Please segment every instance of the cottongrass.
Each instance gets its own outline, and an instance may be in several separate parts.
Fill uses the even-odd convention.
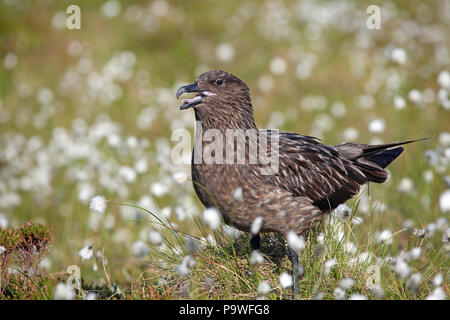
[[[279,282],[282,288],[285,289],[292,286],[293,285],[293,281],[292,276],[287,273],[288,272],[283,272],[279,277]]]
[[[396,259],[394,265],[394,270],[397,275],[401,278],[404,279],[404,278],[408,277],[412,270],[411,269],[407,262],[401,259]]]
[[[86,295],[85,300],[97,300],[98,298],[98,293],[94,292],[88,292]]]
[[[163,241],[163,237],[162,236],[158,231],[154,230],[149,230],[148,233],[148,239],[153,245],[157,246],[161,245]]]
[[[224,224],[223,223],[222,227],[225,234],[231,238],[235,240],[239,238],[242,234],[243,233],[239,230],[231,226]]]
[[[221,216],[220,215],[216,208],[207,208],[203,213],[202,219],[205,224],[211,229],[214,230],[218,229],[222,222]]]
[[[440,287],[443,282],[444,278],[442,274],[443,273],[439,273],[437,274],[433,277],[431,281],[431,285],[433,285],[435,287]]]
[[[262,281],[258,284],[257,291],[260,295],[264,295],[271,291],[271,286],[269,282],[265,280],[263,281]]]
[[[444,289],[441,287],[437,287],[424,299],[427,300],[444,300],[446,299],[446,295]]]
[[[419,273],[415,273],[411,275],[407,282],[407,287],[413,294],[414,295],[418,295],[420,289],[420,285],[422,281],[422,275]]]
[[[342,289],[347,290],[353,287],[355,283],[355,280],[350,278],[345,278],[341,280],[338,285],[342,288]]]
[[[79,255],[82,259],[82,261],[87,260],[89,260],[93,255],[93,247],[91,244],[90,246],[86,246],[81,249],[78,253]]]
[[[348,300],[368,300],[368,297],[364,295],[358,294],[353,294],[351,295],[350,295]]]
[[[131,248],[131,254],[137,258],[142,258],[148,255],[150,251],[148,247],[145,243],[145,242],[141,240],[136,240],[138,241],[133,242]]]
[[[106,200],[103,196],[97,195],[90,200],[89,205],[90,209],[96,212],[101,213],[103,214],[105,211],[108,205],[108,200]]]
[[[74,289],[73,286],[65,284],[66,283],[58,283],[55,288],[53,295],[54,300],[73,300],[75,297]]]
[[[242,187],[239,187],[235,189],[232,193],[233,200],[237,201],[239,202],[243,200],[243,192]]]
[[[196,263],[196,261],[192,256],[188,255],[186,256],[185,256],[180,264],[176,266],[175,271],[179,274],[183,276],[187,275],[190,273],[191,269],[195,267]]]
[[[289,231],[287,235],[287,241],[290,247],[297,252],[298,252],[302,251],[305,247],[305,242],[303,236],[299,236],[293,231]]]
[[[249,260],[251,264],[256,266],[262,264],[264,262],[264,258],[262,254],[256,250],[253,250],[250,255],[250,259]]]
[[[334,257],[333,259],[327,260],[324,264],[324,266],[323,271],[325,275],[329,275],[331,271],[337,263],[336,259]]]
[[[262,226],[263,219],[261,218],[263,217],[256,217],[253,221],[250,229],[252,234],[254,235],[258,234]]]
[[[442,213],[450,212],[450,190],[445,190],[441,195],[439,199],[439,203],[440,209]]]

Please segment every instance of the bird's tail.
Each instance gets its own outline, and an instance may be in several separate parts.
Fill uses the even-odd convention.
[[[429,139],[424,137],[424,139],[412,140],[395,143],[377,145],[373,145],[349,143],[345,143],[334,147],[340,154],[342,156],[352,161],[363,171],[369,181],[380,183],[384,182],[388,177],[388,172],[384,169],[403,152],[404,148],[398,146]]]

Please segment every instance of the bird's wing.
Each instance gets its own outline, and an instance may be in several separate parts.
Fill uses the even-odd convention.
[[[344,158],[331,146],[327,146],[320,143],[311,137],[303,136],[292,133],[280,133],[279,139],[279,171],[269,179],[278,186],[290,192],[295,196],[301,196],[309,198],[316,206],[325,211],[330,210],[357,194],[361,185],[368,181],[366,176],[360,168],[350,160]]]

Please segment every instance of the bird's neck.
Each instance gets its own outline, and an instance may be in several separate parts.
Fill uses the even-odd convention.
[[[241,130],[258,129],[255,123],[251,104],[243,108],[241,108],[237,111],[230,107],[216,106],[210,105],[195,109],[195,115],[197,124],[201,124],[203,131],[208,130],[220,130],[223,134],[228,130],[240,129]]]

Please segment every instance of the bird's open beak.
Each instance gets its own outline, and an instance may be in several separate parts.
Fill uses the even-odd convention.
[[[194,92],[198,92],[198,95],[191,99],[183,99],[182,101],[182,105],[180,106],[180,110],[184,110],[197,105],[203,102],[205,98],[214,94],[206,90],[200,89],[198,86],[197,82],[194,82],[194,83],[180,87],[177,91],[177,100],[182,94],[187,93]]]

